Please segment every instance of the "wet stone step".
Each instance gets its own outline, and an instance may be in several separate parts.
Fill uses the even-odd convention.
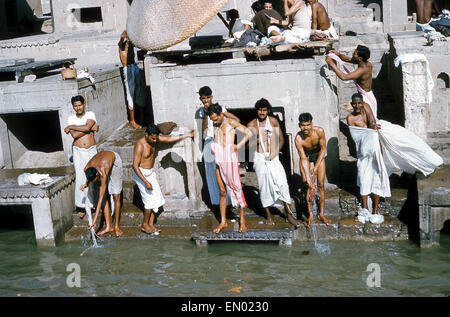
[[[228,231],[224,230],[219,233],[215,233],[210,231],[202,232],[199,231],[193,232],[191,236],[198,246],[206,245],[210,241],[278,241],[280,245],[285,245],[289,246],[292,245],[292,239],[293,237],[292,230],[287,228],[283,229],[269,229],[249,230],[243,233],[234,230],[232,231]]]

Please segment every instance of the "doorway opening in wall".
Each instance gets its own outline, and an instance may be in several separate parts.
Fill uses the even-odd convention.
[[[31,205],[22,205],[10,204],[8,205],[0,205],[0,230],[34,230],[34,225]]]
[[[103,21],[102,12],[101,7],[86,7],[82,8],[74,8],[73,11],[74,16],[78,19],[80,23],[95,23],[99,22],[102,23]]]
[[[44,167],[54,167],[64,165],[65,158],[58,111],[45,111],[41,112],[32,112],[9,114],[2,114],[0,117],[6,125],[7,131],[8,146],[10,154],[11,163],[13,168]]]
[[[280,126],[283,133],[284,139],[284,144],[280,152],[279,158],[282,164],[285,169],[288,179],[291,172],[290,136],[286,134],[285,121],[286,121],[284,109],[283,107],[274,107],[273,105],[270,115],[276,117],[280,123]],[[226,109],[231,113],[236,116],[241,120],[241,124],[246,125],[252,120],[256,118],[256,112],[255,108],[239,108],[237,109]],[[249,146],[247,142],[245,149],[245,162],[241,162],[241,166],[244,165],[246,172],[254,173],[253,164],[253,154],[249,152]]]

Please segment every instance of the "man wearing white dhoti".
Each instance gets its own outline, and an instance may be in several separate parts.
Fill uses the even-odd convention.
[[[373,80],[372,75],[372,65],[369,61],[370,55],[370,51],[368,47],[362,45],[358,45],[351,58],[344,55],[334,50],[330,50],[325,60],[329,66],[336,74],[343,81],[353,80],[359,93],[363,96],[365,102],[369,104],[376,119],[377,117],[377,102],[372,90],[372,84]],[[357,69],[354,71],[350,71],[342,62],[346,62],[358,65]],[[342,71],[338,68],[337,63],[344,68],[345,72]]]
[[[171,143],[176,142],[194,135],[193,131],[184,135],[174,136],[168,136],[160,135],[160,129],[155,125],[151,124],[146,129],[144,136],[136,142],[134,149],[133,166],[133,177],[140,191],[141,197],[144,204],[144,218],[141,227],[142,231],[149,234],[159,234],[160,230],[154,226],[155,215],[158,211],[159,207],[163,206],[165,200],[161,191],[156,175],[154,164],[157,154],[157,144],[161,142],[164,143]]]
[[[396,171],[403,171],[409,173],[421,172],[426,176],[434,171],[434,169],[443,163],[442,158],[438,155],[422,140],[414,134],[402,127],[383,120],[377,120],[373,114],[370,105],[364,102],[361,94],[357,93],[352,96],[352,102],[353,112],[347,116],[347,121],[353,139],[357,148],[358,164],[358,173],[357,184],[360,188],[360,192],[364,209],[368,210],[368,195],[374,193],[373,215],[378,215],[378,209],[379,197],[391,197],[389,175]],[[375,223],[379,223],[383,221],[382,215],[375,218],[367,219]]]
[[[260,198],[262,205],[266,212],[267,220],[267,224],[274,225],[269,208],[270,207],[279,204],[283,204],[285,208],[287,220],[297,228],[301,224],[292,216],[292,212],[290,207],[291,199],[289,188],[285,171],[279,159],[279,153],[284,143],[284,138],[278,120],[274,117],[268,115],[272,107],[268,100],[262,98],[256,102],[255,106],[257,118],[249,122],[247,126],[252,131],[252,138],[250,142],[251,149],[256,144],[254,155],[254,168],[257,176]]]
[[[94,136],[94,132],[97,132],[99,127],[96,122],[96,118],[94,112],[90,111],[85,111],[85,100],[81,95],[70,98],[75,114],[68,117],[67,126],[64,130],[66,134],[70,133],[74,140],[73,142],[72,153],[73,161],[75,172],[75,204],[79,217],[83,218],[86,213],[85,209],[86,203],[90,206],[93,206],[94,202],[94,195],[91,189],[87,196],[79,189],[87,181],[84,173],[84,168],[89,161],[97,152],[96,144]]]

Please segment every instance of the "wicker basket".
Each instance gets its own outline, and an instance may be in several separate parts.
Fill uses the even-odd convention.
[[[227,2],[227,0],[134,0],[128,15],[127,26],[127,33],[130,39],[136,47],[150,51],[155,50],[163,49],[176,44],[186,39],[195,33],[214,17]]]
[[[61,72],[63,80],[70,79],[76,79],[77,77],[77,72],[74,66],[73,62],[69,61],[63,64],[63,69]]]

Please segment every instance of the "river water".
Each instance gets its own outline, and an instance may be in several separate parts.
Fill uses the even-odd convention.
[[[99,242],[100,248],[90,249],[80,256],[83,251],[91,245],[90,241],[71,242],[52,249],[36,249],[32,231],[23,230],[13,231],[2,230],[0,234],[0,296],[206,296],[380,296],[450,296],[450,235],[441,235],[441,246],[422,251],[411,241],[383,242],[327,241],[330,252],[319,253],[313,242],[294,242],[292,247],[281,247],[274,243],[214,243],[202,248],[197,247],[193,241],[163,238],[151,239],[119,239]],[[69,287],[66,280],[75,281],[74,276],[77,270],[66,270],[71,262],[80,267],[80,287]],[[380,270],[379,279],[380,287],[369,287],[367,280],[375,281],[376,270],[366,268],[372,263],[378,265]]]

